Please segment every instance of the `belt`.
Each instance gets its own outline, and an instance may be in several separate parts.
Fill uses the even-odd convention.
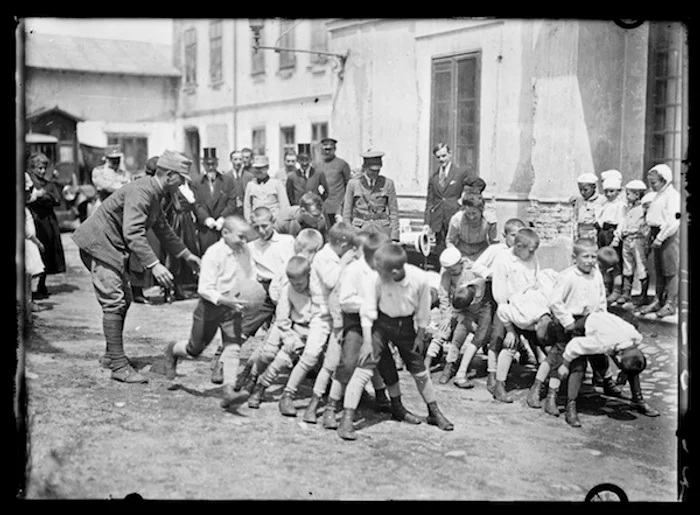
[[[382,215],[374,214],[369,214],[365,216],[356,216],[356,219],[358,219],[366,221],[383,220],[387,220],[389,218],[387,215],[381,214]]]
[[[387,325],[393,326],[401,330],[409,328],[413,331],[414,325],[413,316],[397,317],[391,317],[379,311],[377,321]]]

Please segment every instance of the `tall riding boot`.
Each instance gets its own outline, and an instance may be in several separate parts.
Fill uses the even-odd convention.
[[[530,387],[526,401],[527,405],[532,408],[542,408],[541,391],[543,386],[543,382],[539,380],[535,379],[534,383]]]
[[[282,415],[292,417],[296,417],[296,409],[293,403],[293,397],[292,392],[284,391],[280,399],[279,404],[279,410]]]
[[[338,435],[345,440],[356,440],[356,436],[355,431],[353,426],[353,422],[355,410],[349,408],[345,408],[343,412],[341,420],[337,430]]]
[[[494,388],[493,397],[497,400],[501,402],[508,403],[512,403],[513,399],[507,392],[505,388],[505,382],[496,380],[496,383]]]
[[[303,416],[303,421],[312,424],[316,424],[317,420],[317,416],[316,411],[320,402],[320,397],[313,393],[309,403],[306,409]]]
[[[573,427],[581,427],[581,424],[578,418],[576,406],[576,400],[569,399],[566,404],[565,419],[568,424]]]
[[[544,405],[545,412],[551,415],[558,417],[560,413],[556,402],[558,390],[550,387],[548,390]]]
[[[338,401],[329,397],[328,402],[325,407],[324,412],[322,419],[322,423],[323,427],[327,429],[334,430],[338,428],[338,422],[336,418],[336,412],[338,404]]]
[[[422,419],[414,414],[407,410],[402,403],[400,396],[396,397],[391,397],[391,411],[392,415],[395,420],[402,421],[406,422],[410,424],[420,424],[422,421]]]
[[[619,298],[614,302],[618,305],[623,305],[630,301],[633,280],[633,276],[623,276],[622,281],[622,292]]]
[[[454,424],[449,421],[441,412],[438,406],[436,401],[427,404],[429,413],[427,419],[427,424],[434,425],[441,429],[445,431],[452,431],[454,428]]]

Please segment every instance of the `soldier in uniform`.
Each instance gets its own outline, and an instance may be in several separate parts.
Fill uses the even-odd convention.
[[[398,205],[395,187],[393,180],[380,174],[384,152],[369,150],[361,155],[363,159],[362,173],[359,177],[351,179],[348,183],[344,201],[342,219],[349,222],[359,230],[366,230],[385,233],[394,241],[399,241],[400,237],[398,211]]]
[[[93,169],[91,174],[92,182],[96,189],[101,201],[103,201],[115,191],[125,184],[131,181],[131,174],[122,167],[122,159],[124,155],[119,145],[112,145],[107,147],[105,155],[105,163]]]

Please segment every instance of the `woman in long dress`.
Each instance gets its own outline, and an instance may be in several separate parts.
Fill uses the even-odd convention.
[[[33,184],[34,191],[31,199],[27,202],[27,206],[33,216],[36,230],[36,236],[45,248],[43,256],[45,271],[41,274],[35,295],[36,299],[45,299],[50,295],[46,286],[46,275],[66,272],[65,258],[58,221],[54,210],[61,202],[60,190],[52,179],[51,174],[48,170],[49,160],[43,153],[35,152],[28,158],[28,172]]]

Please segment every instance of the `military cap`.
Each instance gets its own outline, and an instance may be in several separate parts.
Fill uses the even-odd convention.
[[[119,158],[123,157],[123,153],[121,149],[120,145],[108,145],[105,150],[105,157],[108,158]]]
[[[327,137],[324,138],[319,141],[322,143],[330,142],[336,144],[337,144],[337,140],[333,138]]]
[[[189,174],[189,168],[191,163],[183,156],[179,152],[168,150],[166,150],[159,158],[157,162],[157,167],[167,170],[176,172],[183,176],[186,180],[191,181],[191,178]]]
[[[360,155],[363,159],[363,164],[367,166],[382,166],[382,158],[386,153],[369,149],[365,152]]]
[[[267,156],[263,155],[255,155],[253,160],[252,167],[257,168],[269,167],[269,159]]]

